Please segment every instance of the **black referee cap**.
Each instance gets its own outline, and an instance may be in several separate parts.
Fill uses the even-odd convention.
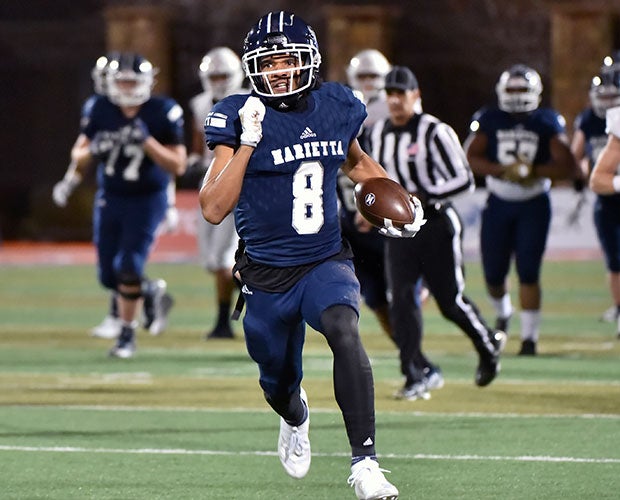
[[[385,78],[385,90],[395,89],[403,91],[410,90],[414,90],[418,89],[418,81],[414,74],[409,68],[402,66],[394,66],[387,74]]]

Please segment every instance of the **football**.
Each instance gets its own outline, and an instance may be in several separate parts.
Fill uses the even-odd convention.
[[[377,227],[383,227],[385,218],[390,219],[394,227],[401,228],[405,225],[414,222],[415,217],[414,208],[410,202],[410,194],[398,183],[388,178],[380,177],[374,177],[361,182],[356,185],[354,190],[356,206],[361,215],[372,224]]]

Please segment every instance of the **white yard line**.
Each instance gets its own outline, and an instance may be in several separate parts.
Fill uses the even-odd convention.
[[[55,409],[73,411],[99,411],[103,412],[110,411],[126,412],[139,411],[146,412],[151,411],[155,412],[220,413],[273,413],[271,408],[242,407],[224,408],[185,407],[145,406],[76,405],[3,405],[0,409],[27,409],[44,410]],[[403,411],[390,411],[376,410],[377,414],[400,415],[406,414],[407,416],[442,418],[486,418],[505,419],[550,418],[554,419],[571,418],[583,419],[620,420],[620,414],[555,414],[533,413],[494,413],[472,412],[433,412],[407,411],[404,407]],[[318,408],[312,407],[312,413],[340,414],[340,410],[333,408]]]
[[[0,452],[43,452],[66,453],[98,453],[121,454],[156,455],[191,455],[232,456],[239,455],[246,456],[278,456],[276,451],[242,451],[204,450],[144,448],[136,449],[64,447],[49,447],[0,445]],[[380,457],[401,460],[421,460],[498,461],[521,462],[571,463],[620,464],[620,458],[596,458],[574,457],[534,456],[455,455],[425,454],[385,454]],[[313,453],[314,457],[349,457],[347,453]]]

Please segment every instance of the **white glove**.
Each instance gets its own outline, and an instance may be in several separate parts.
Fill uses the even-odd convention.
[[[256,147],[262,138],[262,121],[265,115],[265,107],[261,100],[254,96],[250,96],[238,113],[240,117],[243,132],[240,137],[240,143],[247,146]]]
[[[169,232],[167,233],[174,232],[178,228],[179,222],[179,212],[175,206],[169,206],[166,211],[165,218],[163,224],[163,228],[164,232]]]
[[[389,237],[408,238],[414,237],[418,233],[420,229],[427,221],[424,217],[424,211],[420,201],[417,197],[411,196],[410,201],[414,215],[414,219],[412,223],[404,225],[402,229],[398,228],[394,226],[391,219],[384,218],[384,227],[380,228],[379,232],[384,235]]]
[[[67,204],[68,200],[72,193],[79,184],[81,182],[81,178],[75,174],[71,176],[67,176],[57,183],[54,186],[52,195],[54,203],[58,206],[64,208]]]

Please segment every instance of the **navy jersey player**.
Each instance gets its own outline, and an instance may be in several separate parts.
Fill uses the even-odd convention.
[[[336,187],[338,169],[342,168],[355,182],[386,174],[382,167],[361,150],[356,137],[366,115],[364,105],[343,84],[319,82],[318,71],[321,59],[314,31],[299,16],[282,11],[266,14],[251,29],[245,38],[242,62],[253,87],[252,96],[232,95],[217,103],[205,121],[206,140],[216,154],[199,193],[203,214],[209,222],[218,223],[233,210],[236,227],[243,244],[235,267],[240,276],[247,307],[243,323],[248,352],[259,368],[259,382],[268,403],[281,418],[277,453],[288,475],[298,478],[305,476],[310,466],[309,413],[306,395],[302,388],[302,355],[306,323],[325,336],[333,355],[333,375],[336,400],[341,410],[352,452],[351,483],[358,498],[395,499],[399,491],[386,480],[375,458],[374,394],[372,370],[358,333],[359,285],[354,272],[349,249],[343,243],[339,227]],[[414,236],[421,223],[419,219],[401,231],[400,236]]]
[[[167,317],[174,300],[167,291],[167,282],[162,279],[145,279],[142,284],[143,292],[143,325],[152,335],[158,335],[163,332],[167,324]],[[107,96],[107,75],[110,62],[119,58],[119,52],[110,52],[105,55],[100,56],[91,70],[91,76],[95,93],[88,98],[83,105],[81,115],[83,121],[88,120],[95,101],[102,96]],[[102,321],[90,330],[90,334],[94,337],[109,339],[117,338],[120,333],[122,325],[118,309],[117,293],[113,290],[110,294],[110,303],[108,312]],[[57,183],[53,192],[53,199],[58,206],[63,207],[67,206],[68,199],[81,177],[73,175],[75,171],[75,165],[71,164],[65,179]],[[164,223],[160,226],[172,230],[178,220],[178,215],[175,204],[176,186],[175,179],[171,179],[168,188],[168,207]]]
[[[605,263],[608,273],[608,283],[611,296],[614,302],[612,318],[616,324],[618,338],[620,338],[620,179],[618,166],[620,161],[620,65],[609,58],[610,62],[601,69],[599,90],[596,94],[591,96],[601,109],[606,111],[605,128],[604,132],[607,137],[606,144],[597,156],[592,159],[594,166],[590,179],[590,187],[597,195],[594,212],[594,219],[598,237],[605,256]]]
[[[553,109],[539,107],[543,88],[540,76],[535,70],[525,65],[517,64],[502,73],[496,85],[498,107],[486,107],[475,113],[470,125],[471,132],[466,142],[467,157],[474,173],[485,177],[489,195],[483,212],[480,238],[483,268],[487,290],[497,315],[496,327],[506,331],[513,309],[507,286],[507,279],[512,257],[514,257],[519,283],[519,295],[521,311],[521,355],[535,355],[541,319],[541,296],[540,273],[551,217],[550,191],[552,180],[581,178],[581,174],[576,161],[569,148],[563,117]]]
[[[64,194],[66,199],[77,185],[93,159],[97,161],[96,175],[98,188],[94,201],[93,222],[94,241],[97,248],[98,266],[98,277],[102,285],[118,294],[118,310],[121,321],[120,334],[109,355],[124,358],[133,356],[135,349],[136,314],[142,300],[145,268],[158,226],[164,220],[168,204],[167,191],[171,178],[184,173],[186,162],[186,150],[183,144],[183,110],[172,98],[151,95],[155,71],[151,63],[140,55],[132,53],[120,53],[118,57],[109,62],[106,78],[106,96],[102,95],[92,98],[85,107],[81,125],[81,131],[71,151],[72,163],[64,178],[55,189],[56,194]]]

